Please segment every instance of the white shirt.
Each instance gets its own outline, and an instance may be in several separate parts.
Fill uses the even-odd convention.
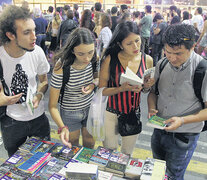
[[[35,94],[37,90],[37,85],[36,76],[39,75],[43,75],[48,73],[50,68],[49,64],[42,49],[38,46],[36,45],[34,50],[31,52],[27,52],[22,56],[18,58],[14,58],[8,55],[3,46],[0,46],[0,57],[3,69],[4,78],[6,83],[10,90],[10,94],[16,93],[18,91],[22,92],[23,90],[27,89],[28,85],[31,89],[33,94]],[[44,102],[41,100],[39,105],[38,108],[34,110],[34,115],[30,115],[25,103],[19,104],[8,105],[7,108],[7,115],[12,118],[19,121],[28,121],[36,118],[43,114],[44,110]]]
[[[198,27],[199,32],[201,32],[203,27],[204,23],[203,17],[199,14],[200,15],[195,15],[192,19],[192,24],[193,26],[196,22],[197,25],[197,29]],[[197,33],[196,31],[196,35],[200,35]]]

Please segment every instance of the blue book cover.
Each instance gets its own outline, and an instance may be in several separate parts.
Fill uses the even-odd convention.
[[[41,152],[46,153],[56,144],[54,142],[46,141],[40,141],[42,142],[38,144],[31,152],[31,153],[36,154],[34,153]]]
[[[55,173],[47,180],[65,180],[67,179],[63,176],[59,174]]]

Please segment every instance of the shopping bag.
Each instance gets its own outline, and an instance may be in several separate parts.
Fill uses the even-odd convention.
[[[102,92],[104,88],[99,88],[93,97],[90,107],[87,122],[87,128],[88,132],[92,135],[95,140],[103,141],[105,138],[105,128],[104,123],[105,113],[108,97],[109,96],[102,96]]]

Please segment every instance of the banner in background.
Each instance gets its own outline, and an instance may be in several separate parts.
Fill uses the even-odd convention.
[[[3,6],[5,4],[12,4],[12,0],[0,0],[0,6]]]

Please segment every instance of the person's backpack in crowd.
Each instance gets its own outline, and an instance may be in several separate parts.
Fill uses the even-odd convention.
[[[205,108],[205,103],[204,105],[203,99],[201,93],[201,91],[203,79],[207,70],[207,59],[204,58],[204,59],[199,62],[198,66],[197,66],[194,74],[193,83],[194,92],[196,96],[199,100],[201,104],[203,109]],[[161,73],[168,62],[169,62],[167,58],[164,58],[160,64],[159,71],[159,75],[160,77]],[[155,85],[155,94],[158,95],[159,95],[158,85],[159,81],[159,77]],[[204,127],[203,127],[202,131],[206,131],[207,129],[207,119],[204,123]]]

